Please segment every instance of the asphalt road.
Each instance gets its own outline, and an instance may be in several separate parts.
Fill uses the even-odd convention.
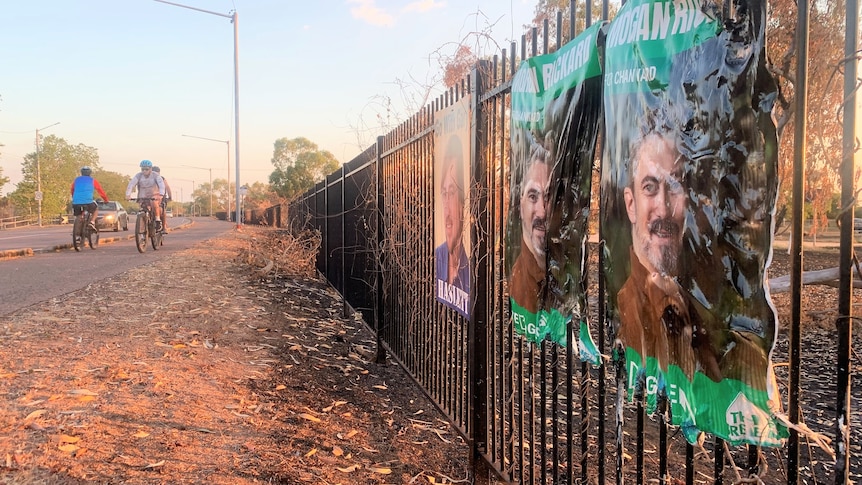
[[[53,249],[57,246],[71,244],[72,224],[63,225],[51,225],[42,227],[30,226],[4,230],[0,231],[0,252],[4,251],[31,248],[35,250]],[[114,232],[103,228],[100,233],[101,238],[106,239],[129,236],[134,230],[135,216],[129,215],[129,231],[122,231]],[[177,218],[176,226],[180,225],[182,221],[191,221],[184,218]]]
[[[13,245],[9,249],[25,248],[20,244],[27,241],[33,244],[34,255],[21,257],[0,259],[0,317],[23,308],[83,288],[96,281],[104,280],[138,266],[150,263],[158,258],[186,249],[194,245],[233,230],[233,223],[206,218],[186,220],[176,217],[170,227],[177,229],[166,235],[164,245],[156,252],[150,245],[143,255],[137,251],[132,238],[133,230],[126,232],[102,232],[102,241],[118,236],[122,239],[103,243],[95,250],[85,248],[79,253],[68,247],[56,250],[50,249],[58,245],[71,246],[70,226],[34,229],[40,233],[34,243],[22,230],[0,231],[0,242]],[[5,246],[0,246],[1,253]]]

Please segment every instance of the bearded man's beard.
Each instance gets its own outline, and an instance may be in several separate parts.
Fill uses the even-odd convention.
[[[679,265],[678,261],[680,248],[680,244],[663,244],[659,246],[658,251],[654,251],[651,243],[646,239],[645,244],[646,254],[654,268],[660,273],[671,276],[677,276]],[[677,223],[669,219],[658,219],[649,224],[649,234],[653,236],[665,238],[678,238],[681,229]]]

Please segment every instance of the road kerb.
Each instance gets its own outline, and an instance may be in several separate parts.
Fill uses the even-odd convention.
[[[44,248],[35,249],[31,248],[24,248],[8,250],[0,250],[0,260],[31,256],[39,254],[49,253],[74,248],[70,242],[65,244],[57,245]],[[105,238],[100,238],[99,245],[125,240],[134,239],[134,233],[128,235]],[[169,230],[175,231],[194,224],[194,221],[189,221]]]

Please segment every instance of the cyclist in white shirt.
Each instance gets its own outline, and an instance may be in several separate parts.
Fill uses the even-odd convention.
[[[141,171],[132,178],[126,190],[126,199],[130,201],[132,192],[137,188],[137,198],[152,198],[152,208],[155,215],[155,219],[157,230],[161,231],[161,222],[164,218],[163,212],[161,206],[161,201],[166,192],[164,181],[160,175],[153,171],[153,163],[149,160],[141,160],[140,165]]]

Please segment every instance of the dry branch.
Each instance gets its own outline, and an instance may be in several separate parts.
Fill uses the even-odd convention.
[[[835,267],[816,271],[810,271],[802,273],[802,285],[823,285],[837,288],[839,285],[839,268]],[[770,293],[775,294],[790,291],[791,275],[785,275],[780,277],[774,278],[769,280]],[[860,275],[857,273],[857,278],[853,282],[854,288],[862,288],[862,281],[858,279]]]
[[[316,230],[304,230],[294,233],[282,230],[262,231],[255,235],[247,238],[248,244],[238,255],[238,259],[252,268],[256,277],[264,277],[269,275],[314,276],[316,269],[316,260],[321,242],[320,233]]]

